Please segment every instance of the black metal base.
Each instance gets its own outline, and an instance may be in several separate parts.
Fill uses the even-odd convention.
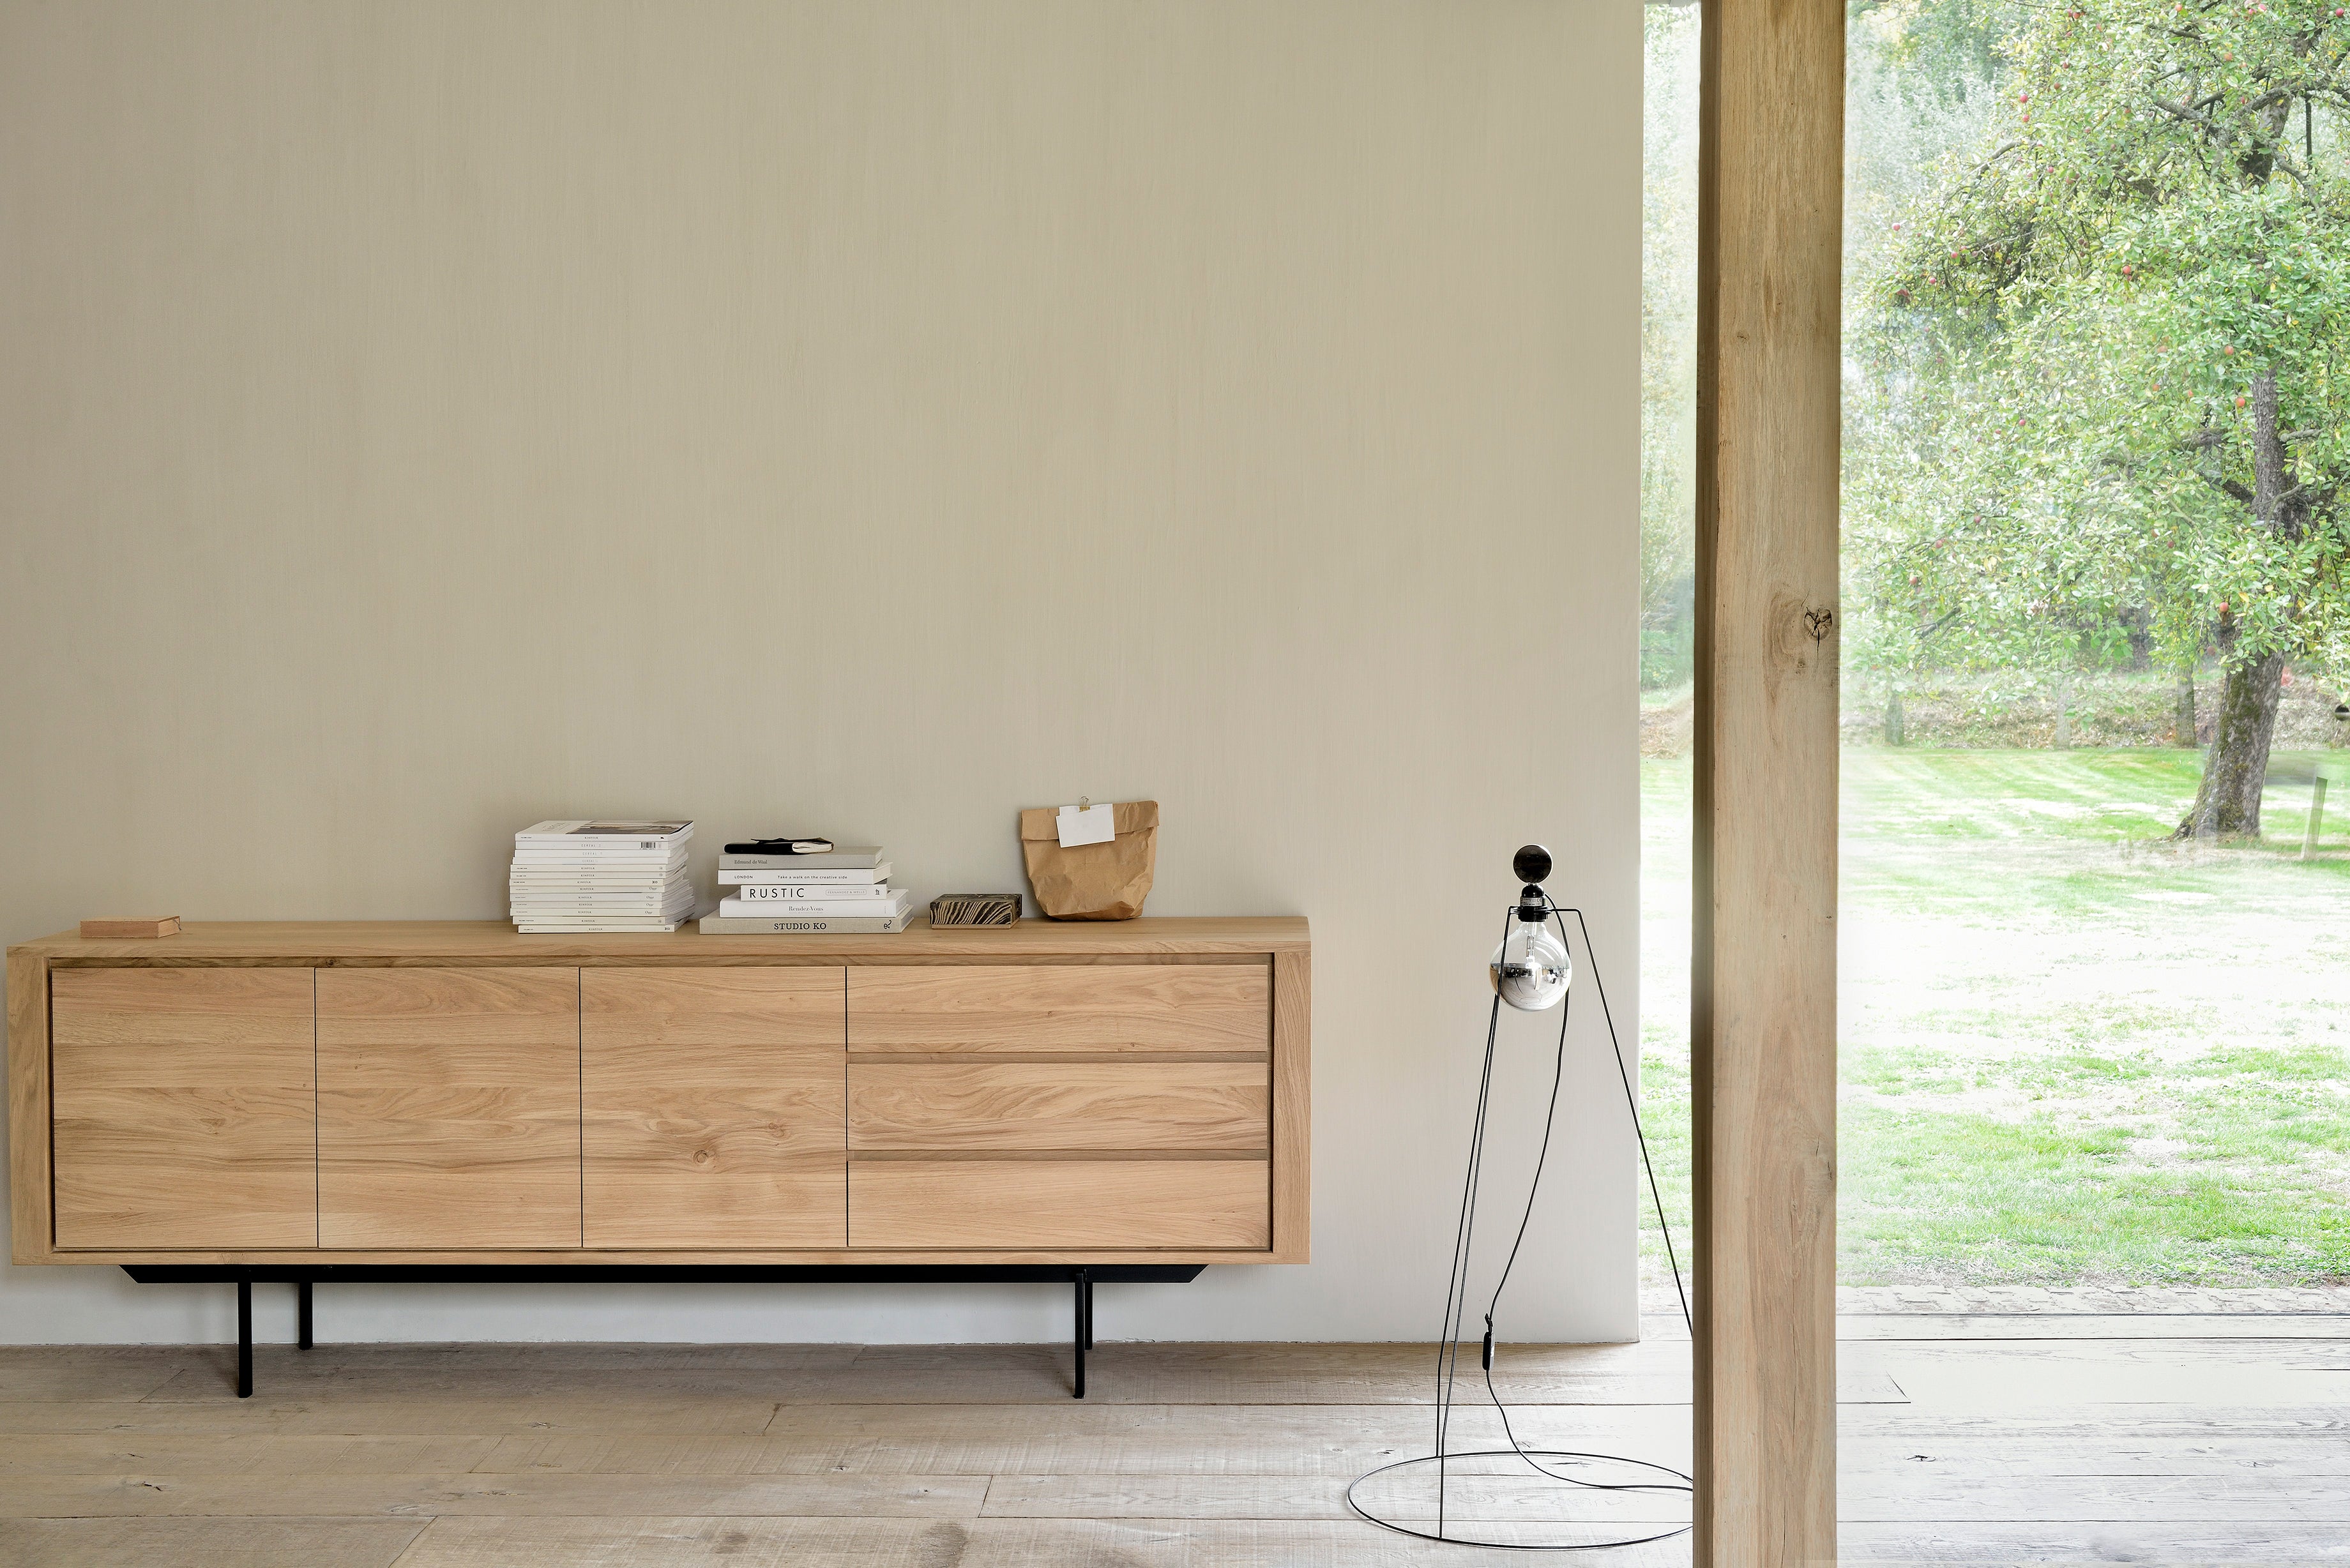
[[[132,1280],[144,1283],[235,1283],[237,1290],[239,1329],[237,1397],[249,1398],[253,1393],[251,1291],[255,1283],[293,1283],[297,1289],[297,1346],[313,1347],[313,1285],[317,1282],[390,1283],[588,1283],[694,1282],[727,1283],[1070,1282],[1074,1286],[1073,1397],[1086,1397],[1086,1355],[1094,1345],[1094,1285],[1098,1282],[1190,1282],[1204,1271],[1202,1264],[1013,1265],[399,1265],[308,1263],[280,1265],[123,1265]]]

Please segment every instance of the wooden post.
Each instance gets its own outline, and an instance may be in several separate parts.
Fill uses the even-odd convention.
[[[2312,800],[2301,858],[2305,861],[2314,859],[2317,855],[2327,789],[2327,778],[2320,774],[2314,780]]]
[[[1784,1568],[1835,1561],[1836,1526],[1834,1283],[1838,501],[1844,9],[1840,0],[1706,0],[1701,50],[1698,413],[1698,620],[1692,1031],[1695,1133],[1697,1568]]]

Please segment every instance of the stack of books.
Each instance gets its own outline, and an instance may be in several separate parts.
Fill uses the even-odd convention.
[[[892,867],[878,846],[841,846],[805,853],[760,853],[752,845],[730,845],[721,858],[717,879],[723,893],[715,915],[703,918],[698,925],[703,934],[884,934],[903,931],[911,915],[910,893],[888,885]]]
[[[695,899],[688,872],[686,846],[694,826],[690,820],[666,821],[547,821],[518,832],[510,875],[511,913],[515,929],[525,933],[597,931],[673,931],[693,917]]]

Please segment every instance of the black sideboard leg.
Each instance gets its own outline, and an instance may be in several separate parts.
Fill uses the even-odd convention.
[[[1086,1349],[1090,1351],[1095,1347],[1094,1314],[1095,1302],[1094,1283],[1088,1272],[1081,1272],[1083,1298],[1083,1339]]]
[[[237,1285],[238,1331],[237,1395],[241,1398],[249,1398],[253,1393],[252,1289],[250,1281],[240,1281]]]
[[[297,1282],[297,1347],[306,1351],[313,1347],[313,1296],[311,1281]]]
[[[1086,1355],[1089,1343],[1089,1281],[1086,1271],[1080,1268],[1074,1276],[1073,1326],[1073,1345],[1075,1374],[1073,1397],[1082,1400],[1086,1396]]]

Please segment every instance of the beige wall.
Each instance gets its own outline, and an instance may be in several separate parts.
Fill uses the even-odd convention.
[[[1163,803],[1156,913],[1305,912],[1315,924],[1315,1263],[1105,1294],[1106,1334],[1388,1338],[1432,1333],[1511,847],[1547,839],[1596,926],[1624,1021],[1634,984],[1638,7],[1629,0],[675,0],[404,4],[0,0],[0,817],[8,827],[0,936],[20,940],[98,912],[305,918],[502,916],[507,835],[545,815],[674,811],[701,820],[702,869],[724,836],[789,828],[883,842],[916,893],[1019,886],[1014,810],[1087,795]],[[333,1334],[989,1338],[1063,1332],[1057,1292],[337,1293]],[[1607,1337],[1632,1327],[1632,1147],[1587,1006],[1516,1331]],[[222,1292],[139,1291],[109,1271],[17,1270],[0,1280],[0,1338],[172,1338],[225,1330]],[[1545,1041],[1533,1026],[1509,1034],[1511,1138],[1525,1130]]]

